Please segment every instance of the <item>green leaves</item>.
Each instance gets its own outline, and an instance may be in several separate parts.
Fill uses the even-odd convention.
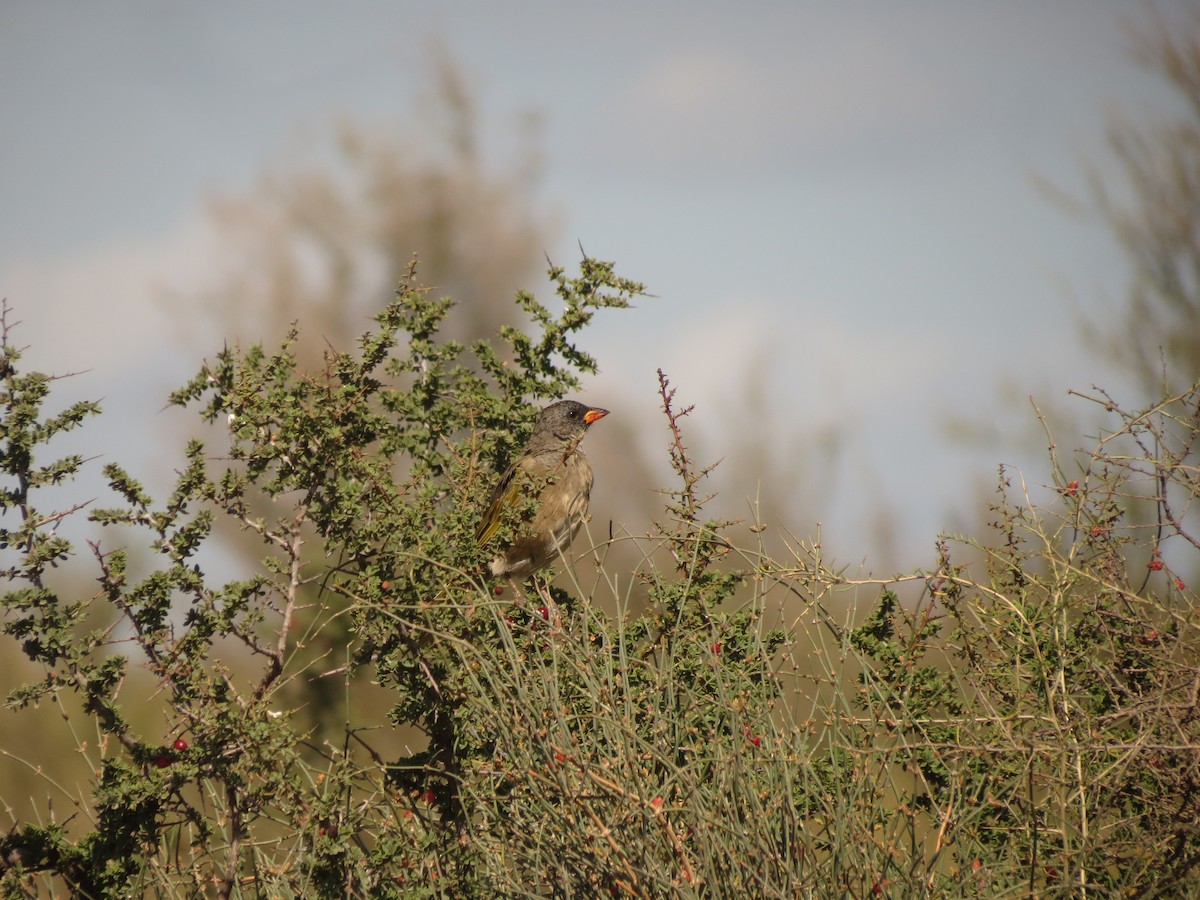
[[[584,259],[577,278],[552,267],[553,302],[517,297],[527,321],[470,344],[441,336],[451,305],[407,278],[353,353],[331,349],[314,372],[297,364],[294,329],[278,349],[225,349],[172,398],[209,424],[204,437],[190,440],[165,501],[114,461],[103,466],[114,500],[43,511],[44,488],[66,486],[84,462],[50,453],[46,443],[95,411],[88,403],[48,416],[53,378],[20,375],[10,352],[0,370],[9,403],[2,426],[4,627],[38,669],[7,697],[11,708],[53,702],[69,716],[69,749],[94,773],[74,826],[17,826],[0,838],[0,887],[14,894],[35,890],[39,870],[93,896],[194,890],[286,896],[503,896],[521,894],[735,895],[1052,893],[1066,882],[1107,890],[1169,885],[1194,874],[1195,668],[1195,598],[1179,573],[1196,483],[1180,449],[1196,439],[1196,390],[1120,419],[1076,479],[1054,472],[1056,508],[1011,500],[1004,472],[990,541],[939,542],[932,572],[854,581],[812,542],[772,557],[755,522],[756,547],[739,544],[740,524],[709,515],[711,466],[695,462],[674,387],[659,373],[667,458],[674,477],[648,535],[633,539],[643,556],[633,572],[580,564],[556,584],[496,585],[474,537],[492,483],[524,441],[537,410],[597,367],[578,339],[599,309],[626,308],[642,286],[616,277],[610,264]],[[81,554],[58,525],[87,506],[100,535]],[[1139,497],[1156,497],[1162,513],[1153,535],[1131,518]]]
[[[53,378],[17,373],[18,353],[5,349],[2,508],[19,512],[21,524],[0,531],[0,544],[19,553],[5,573],[19,585],[5,595],[5,630],[20,640],[28,657],[46,666],[46,678],[12,692],[10,704],[24,705],[75,692],[102,732],[120,739],[90,800],[101,828],[68,845],[46,831],[22,836],[9,858],[44,864],[98,894],[145,875],[144,863],[172,816],[193,824],[201,835],[217,832],[181,788],[192,782],[228,828],[213,876],[230,890],[249,864],[235,846],[275,821],[303,822],[318,809],[329,819],[344,795],[371,793],[358,766],[333,765],[330,801],[318,803],[292,786],[303,734],[287,721],[288,705],[328,704],[318,672],[330,667],[328,655],[369,660],[392,694],[393,720],[429,734],[430,747],[412,756],[416,780],[437,784],[438,805],[447,822],[464,811],[453,774],[486,749],[454,738],[487,709],[469,695],[465,649],[500,637],[495,620],[471,613],[490,597],[477,577],[474,500],[520,440],[540,401],[561,395],[597,364],[575,341],[597,309],[624,307],[641,286],[614,276],[610,265],[584,260],[578,279],[552,269],[558,314],[525,294],[517,300],[533,329],[505,328],[500,352],[484,340],[467,347],[439,335],[453,303],[417,285],[413,267],[354,353],[328,350],[321,371],[301,371],[294,351],[295,327],[277,350],[226,348],[171,397],[173,404],[196,407],[211,433],[187,443],[186,462],[164,504],[157,504],[140,481],[114,461],[102,469],[118,502],[90,512],[105,537],[90,544],[100,589],[94,597],[65,604],[44,575],[76,552],[54,526],[79,508],[44,515],[33,506],[37,490],[70,480],[84,462],[77,455],[42,463],[43,445],[98,410],[80,403],[55,416],[43,414]],[[131,658],[158,680],[167,715],[191,736],[187,755],[162,749],[129,718],[122,698]],[[219,583],[206,573],[223,555],[212,539],[228,526],[257,536],[265,552],[251,576]],[[325,830],[322,857],[299,866],[287,892],[300,891],[306,868],[323,884],[330,859],[344,872],[362,854]],[[304,766],[319,765],[329,751],[306,752]],[[536,644],[532,618],[526,646]],[[105,627],[85,630],[99,615]]]

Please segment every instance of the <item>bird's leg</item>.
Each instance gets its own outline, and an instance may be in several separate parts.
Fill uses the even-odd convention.
[[[527,599],[517,583],[510,575],[505,578],[515,600],[520,601],[525,601]]]
[[[538,596],[542,599],[547,610],[552,613],[555,609],[555,604],[550,594],[548,585],[539,578],[534,575],[533,580]]]
[[[532,583],[537,596],[542,602],[546,613],[543,618],[552,625],[553,630],[559,630],[559,619],[555,602],[550,594],[549,587],[536,575],[531,575],[528,581]],[[516,581],[509,576],[507,580],[516,601],[527,606],[531,606],[531,599]]]
[[[548,582],[544,582],[535,574],[531,579],[539,596],[543,601],[545,613],[544,619],[550,625],[552,633],[561,633],[561,620],[557,610],[557,606],[550,593]]]

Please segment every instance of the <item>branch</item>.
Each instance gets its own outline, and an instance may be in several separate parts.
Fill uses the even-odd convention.
[[[288,555],[290,564],[287,587],[284,592],[285,600],[277,642],[274,648],[263,648],[262,652],[268,656],[271,662],[254,690],[254,697],[259,700],[282,673],[288,645],[289,632],[299,596],[299,590],[303,582],[301,571],[303,565],[302,552],[303,543],[302,528],[307,516],[308,504],[301,504],[286,531],[286,535],[265,535],[284,548]]]

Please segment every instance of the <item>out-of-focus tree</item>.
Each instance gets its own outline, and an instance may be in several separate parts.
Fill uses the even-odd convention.
[[[248,192],[217,196],[210,208],[223,244],[215,283],[201,287],[202,297],[188,296],[182,306],[202,309],[206,322],[188,321],[189,341],[195,341],[195,326],[213,323],[216,341],[275,339],[293,320],[302,323],[300,358],[312,364],[329,345],[346,350],[386,303],[416,254],[422,281],[436,291],[461,299],[446,329],[459,339],[491,333],[512,314],[512,294],[540,279],[552,217],[541,209],[535,196],[541,167],[533,115],[518,116],[519,151],[505,169],[490,164],[481,150],[479,113],[471,87],[458,66],[443,52],[434,53],[434,87],[423,106],[419,124],[407,131],[389,132],[345,118],[334,125],[330,151],[314,159],[274,162]]]
[[[1123,116],[1114,117],[1108,132],[1108,145],[1122,175],[1115,183],[1093,172],[1090,194],[1131,264],[1132,276],[1126,304],[1118,315],[1081,321],[1085,338],[1107,358],[1135,376],[1153,397],[1159,393],[1164,379],[1190,384],[1200,378],[1200,12],[1192,12],[1185,21],[1168,23],[1158,16],[1133,35],[1136,59],[1172,87],[1181,103],[1180,114],[1139,125]]]
[[[1166,114],[1115,112],[1108,125],[1103,162],[1097,160],[1088,167],[1086,192],[1082,197],[1044,180],[1038,186],[1069,213],[1105,223],[1130,270],[1129,283],[1119,287],[1119,301],[1110,305],[1090,303],[1076,314],[1080,338],[1096,354],[1097,370],[1080,373],[1075,388],[1118,380],[1136,387],[1139,397],[1124,399],[1125,403],[1147,402],[1177,388],[1183,390],[1200,380],[1200,14],[1200,10],[1166,19],[1155,14],[1130,28],[1130,47],[1135,62],[1173,89],[1177,104]],[[972,414],[947,416],[947,431],[952,440],[985,448],[997,454],[997,462],[1015,451],[1040,452],[1055,435],[1092,432],[1111,410],[1111,396],[1094,395],[1095,405],[1062,396],[1064,384],[1036,386],[1010,378],[1003,381],[995,410],[984,418]],[[1158,522],[1155,490],[1149,488],[1146,496],[1127,498],[1143,522]],[[984,501],[996,488],[992,480],[979,481],[973,493],[977,501]],[[975,532],[981,523],[963,519],[955,527]],[[1038,417],[1028,416],[1030,392],[1035,394]]]

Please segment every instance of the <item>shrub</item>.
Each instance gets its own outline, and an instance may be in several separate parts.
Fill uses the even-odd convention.
[[[87,512],[102,536],[88,545],[100,588],[92,597],[55,569],[78,552],[58,527],[85,507],[43,508],[46,488],[68,486],[85,462],[75,455],[45,463],[46,444],[99,412],[90,402],[47,415],[51,377],[26,372],[4,326],[4,477],[5,627],[43,676],[10,692],[11,708],[60,703],[93,776],[70,821],[16,822],[0,841],[0,884],[14,897],[64,885],[78,895],[447,896],[1030,895],[1197,890],[1197,598],[1183,582],[1198,545],[1187,526],[1195,493],[1196,388],[1133,414],[1103,396],[1116,425],[1067,477],[1052,453],[1053,499],[1040,506],[1017,494],[1003,469],[991,539],[940,539],[930,568],[881,581],[852,579],[823,557],[819,542],[789,541],[786,553],[768,552],[763,528],[705,518],[709,475],[686,450],[686,418],[664,373],[658,380],[674,477],[633,573],[579,564],[542,601],[500,593],[483,575],[488,556],[471,537],[492,479],[520,447],[537,407],[574,389],[597,365],[576,340],[598,310],[625,308],[642,287],[585,258],[575,278],[552,267],[557,313],[524,293],[517,303],[533,324],[469,346],[438,336],[451,302],[430,296],[410,274],[354,353],[329,352],[320,372],[301,372],[289,347],[224,351],[171,401],[198,408],[212,433],[189,443],[173,492],[161,505],[115,463],[103,470],[119,502]],[[225,580],[218,531],[231,524],[260,542],[263,559],[249,577]],[[166,717],[161,733],[143,720],[147,702]],[[389,700],[386,715],[363,700],[381,686]],[[138,695],[141,671],[154,679],[149,698]]]

